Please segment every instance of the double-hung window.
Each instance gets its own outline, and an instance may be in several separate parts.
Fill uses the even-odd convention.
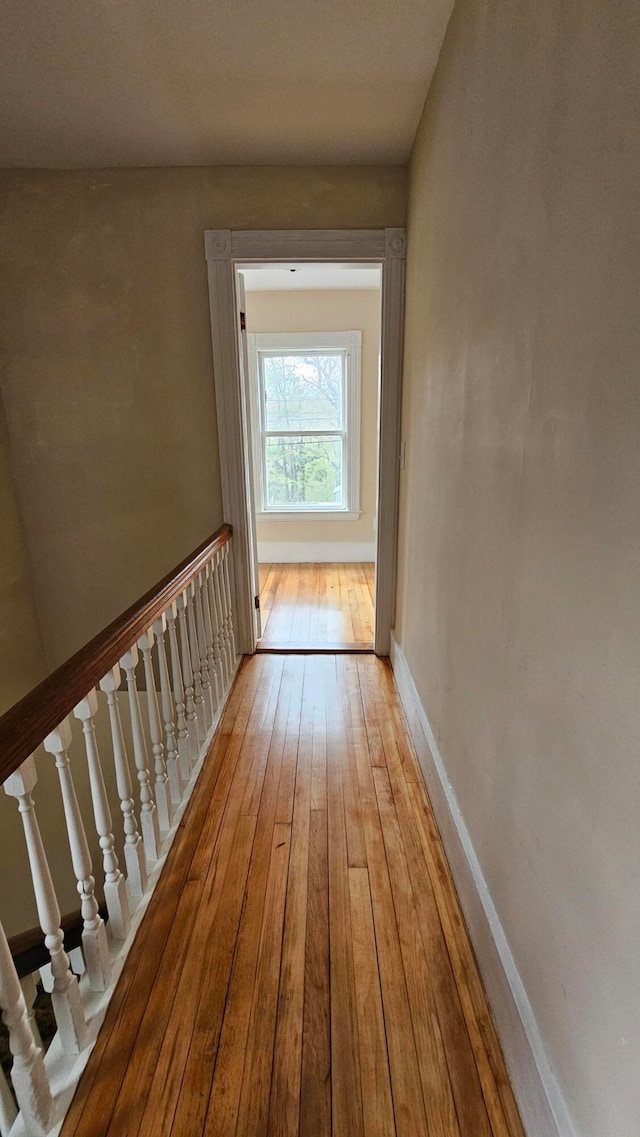
[[[254,473],[259,513],[272,518],[353,518],[359,515],[359,443],[361,331],[325,333],[254,334],[248,337],[250,363]]]

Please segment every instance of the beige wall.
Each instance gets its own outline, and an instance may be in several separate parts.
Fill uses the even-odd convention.
[[[640,677],[640,320],[638,8],[634,1],[552,0],[531,4],[457,2],[418,134],[411,165],[404,421],[408,463],[402,482],[398,632],[545,1042],[547,1053],[581,1137],[637,1137],[640,1114],[640,914],[639,897]]]
[[[31,577],[11,472],[7,433],[2,408],[0,403],[0,672],[0,715],[44,677],[46,667],[34,601]]]
[[[405,171],[398,168],[218,168],[0,173],[0,393],[4,402],[18,502],[32,566],[36,601],[50,663],[58,663],[151,585],[222,521],[203,233],[206,228],[375,227],[403,224],[405,213]]]
[[[257,521],[257,541],[282,544],[289,542],[342,542],[372,544],[375,539],[376,486],[377,482],[377,420],[380,329],[380,292],[376,290],[312,290],[307,291],[259,292],[247,293],[247,331],[252,332],[285,332],[362,330],[361,381],[361,465],[360,498],[361,517],[355,521]]]

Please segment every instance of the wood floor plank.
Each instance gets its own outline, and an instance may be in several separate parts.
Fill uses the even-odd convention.
[[[278,1003],[278,1009],[271,1088],[268,1133],[273,1137],[297,1137],[299,1132],[303,1026],[310,815],[313,706],[308,688],[310,675],[306,675],[295,787],[291,849],[287,887],[286,909]]]
[[[396,1129],[399,1137],[428,1137],[428,1131],[409,1001],[404,974],[400,943],[373,778],[373,769],[362,754],[358,755],[360,792],[381,984],[385,1025],[391,1075]],[[349,685],[348,674],[357,664],[348,657],[339,657],[338,663],[340,691]],[[349,716],[357,721],[362,719],[362,702],[352,697],[348,705]]]
[[[317,1137],[331,1137],[331,1080],[329,942],[328,830],[326,810],[315,809],[311,811],[310,821],[305,964],[304,971],[304,1000],[300,1112],[300,1134],[313,1134]]]
[[[339,713],[340,701],[338,691],[335,659],[327,658],[325,666],[327,681],[327,761],[329,880],[330,968],[331,1003],[332,1134],[336,1137],[362,1137],[363,1129],[358,1030],[351,929],[347,842],[344,809],[344,724]]]
[[[257,818],[241,813],[258,739],[257,725],[262,723],[271,688],[259,678],[273,670],[262,665],[256,678],[256,695],[244,734],[242,751],[238,755],[215,853],[213,870],[209,875],[198,927],[189,947],[196,961],[195,972],[184,973],[184,986],[175,999],[181,1009],[166,1034],[155,1077],[155,1092],[151,1093],[144,1120],[146,1133],[163,1132],[168,1118],[173,1117],[172,1133],[183,1134],[202,1131],[228,982]]]
[[[147,1130],[148,1134],[169,1132],[175,1137],[191,1137],[203,1130],[227,990],[255,831],[256,818],[240,815],[229,854],[227,871],[224,877],[224,902],[216,905],[214,918],[209,928],[211,942],[200,975],[201,994],[189,1052],[188,1064],[184,1072],[170,1130],[154,1122]]]
[[[425,952],[404,849],[387,771],[378,767],[373,770],[376,793],[399,933],[400,944],[422,1085],[425,1109],[430,1137],[458,1137],[459,1130],[452,1090],[449,1080],[446,1059],[429,972],[428,958]],[[488,1137],[486,1116],[481,1115],[476,1137]]]
[[[263,1137],[267,1132],[274,1044],[276,1024],[285,903],[291,836],[291,825],[279,823],[274,826],[273,837],[252,1003],[236,1133]]]
[[[388,664],[372,655],[262,655],[245,661],[119,983],[60,1137],[415,1137],[525,1137],[447,862]],[[263,588],[284,577],[290,625],[298,583],[290,567],[273,565],[261,573]],[[342,566],[320,566],[338,599],[349,586]],[[311,567],[303,587],[308,605],[318,590],[318,566]],[[372,588],[372,574],[364,565],[352,591]],[[310,606],[309,628],[320,629]]]
[[[326,811],[327,805],[327,773],[326,750],[326,717],[324,704],[325,694],[325,672],[316,656],[311,662],[310,678],[314,695],[313,714],[312,743],[311,806],[312,810],[320,809]]]
[[[275,820],[279,823],[291,823],[292,819],[301,720],[304,676],[306,658],[291,664],[290,695],[287,722]]]
[[[279,690],[266,766],[258,798],[257,827],[242,916],[225,1009],[220,1043],[206,1116],[205,1133],[210,1137],[231,1137],[235,1133],[244,1073],[255,977],[260,943],[260,930],[264,917],[266,892],[288,716],[291,698],[291,678],[295,663],[287,659]]]
[[[389,1137],[395,1133],[395,1125],[382,1002],[370,892],[368,871],[364,868],[349,868],[350,901],[359,1042],[359,1050],[362,1091],[364,1137]]]

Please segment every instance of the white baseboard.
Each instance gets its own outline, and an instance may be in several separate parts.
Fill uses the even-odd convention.
[[[490,1004],[525,1130],[529,1137],[577,1137],[560,1089],[550,1068],[536,1020],[492,899],[441,755],[402,649],[391,634],[391,662],[416,752],[420,763]]]
[[[258,541],[258,559],[260,563],[288,563],[371,562],[375,561],[375,542],[313,542],[309,541],[297,542],[268,542]]]

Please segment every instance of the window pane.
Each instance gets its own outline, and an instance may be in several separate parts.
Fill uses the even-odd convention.
[[[306,437],[282,436],[266,438],[266,505],[273,508],[310,507],[339,508],[343,506],[342,441],[340,437]]]
[[[341,429],[343,425],[343,409],[344,355],[335,353],[304,353],[271,355],[261,354],[264,385],[265,411],[265,430],[328,430]]]

